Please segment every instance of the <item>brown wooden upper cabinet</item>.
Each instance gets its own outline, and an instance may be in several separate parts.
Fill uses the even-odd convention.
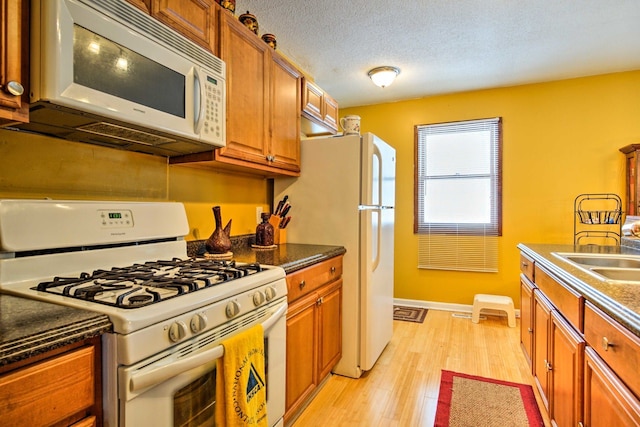
[[[214,0],[151,0],[151,15],[199,45],[211,52],[217,55],[217,30],[216,15],[217,11]]]
[[[298,176],[300,172],[300,131],[301,73],[226,10],[219,8],[219,27],[220,57],[226,64],[227,69],[226,88],[226,146],[209,152],[190,154],[171,158],[169,163],[238,170],[266,176]]]
[[[0,20],[2,31],[0,31],[0,75],[0,125],[29,121],[28,88],[28,0],[0,0]]]
[[[217,11],[214,0],[125,0],[157,19],[200,46],[217,55],[217,25],[216,18]]]
[[[640,165],[640,144],[633,144],[620,148],[620,151],[626,155],[626,197],[625,214],[634,216],[639,215],[640,209],[639,205],[640,201],[639,196],[640,189],[638,179],[638,168]]]
[[[302,83],[303,88],[302,109],[302,117],[305,119],[302,123],[302,130],[305,135],[310,136],[314,136],[336,134],[338,129],[338,104],[334,99],[315,84],[304,77]]]

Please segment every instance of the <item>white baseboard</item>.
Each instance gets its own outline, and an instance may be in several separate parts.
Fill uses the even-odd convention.
[[[394,304],[396,305],[423,308],[435,310],[455,312],[470,313],[472,312],[472,305],[459,304],[436,302],[432,301],[416,300],[394,298]],[[482,314],[489,314],[506,317],[506,313],[498,310],[491,310],[483,309]],[[520,317],[520,310],[516,308],[515,313],[516,317]]]

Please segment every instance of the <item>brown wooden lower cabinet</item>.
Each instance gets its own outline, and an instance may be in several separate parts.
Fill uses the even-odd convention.
[[[535,382],[552,423],[557,426],[578,426],[582,419],[582,389],[584,340],[554,306],[544,293],[538,289],[534,289],[532,314],[533,334],[532,370]]]
[[[534,381],[554,427],[587,427],[640,426],[640,381],[637,373],[640,360],[640,340],[617,322],[574,291],[539,265],[543,261],[535,258],[535,275],[528,274],[521,264],[521,313],[523,325],[531,325],[533,338],[530,351],[526,342],[528,328],[521,329],[522,346],[526,356],[530,355]]]
[[[640,426],[640,404],[638,400],[611,369],[606,364],[591,347],[586,347],[585,352],[584,404],[584,419],[583,423],[585,427]]]
[[[585,341],[555,309],[551,313],[549,358],[550,366],[549,370],[550,380],[550,387],[549,394],[550,408],[549,415],[551,420],[558,426],[578,426],[582,419],[583,354],[584,354]]]
[[[14,370],[3,369],[4,373],[0,375],[0,424],[7,426],[73,426],[82,427],[102,425],[101,418],[101,374],[100,337],[62,350],[57,350],[50,355],[39,356],[36,362],[24,364]]]
[[[342,355],[342,255],[299,271],[287,276],[290,300],[287,316],[287,351],[286,376],[285,424],[291,423],[309,401],[318,387],[329,374]]]
[[[537,290],[534,291],[533,314],[533,318],[532,322],[534,331],[532,362],[534,379],[543,401],[545,407],[548,412],[550,408],[549,395],[549,368],[550,364],[549,359],[549,335],[551,312],[552,307],[546,298]]]
[[[521,320],[520,325],[520,335],[521,345],[527,362],[533,371],[532,361],[533,341],[533,330],[532,318],[533,299],[534,285],[523,274],[520,277],[521,288],[520,305],[520,316]]]

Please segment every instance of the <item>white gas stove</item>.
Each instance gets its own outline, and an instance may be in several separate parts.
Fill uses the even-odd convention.
[[[188,257],[184,238],[189,229],[183,204],[167,202],[112,202],[33,200],[0,200],[0,292],[21,296],[99,312],[108,315],[113,325],[113,333],[104,337],[105,425],[133,425],[141,419],[150,420],[136,407],[141,403],[140,395],[152,395],[166,388],[167,407],[172,407],[171,396],[176,386],[202,378],[187,373],[203,369],[212,371],[211,358],[203,360],[202,352],[212,351],[223,339],[256,323],[265,325],[265,339],[271,342],[269,350],[270,360],[269,376],[280,377],[284,388],[284,318],[287,290],[284,271],[281,267]],[[270,426],[280,422],[284,406],[284,390],[281,397],[271,398],[268,404]],[[144,371],[145,367],[157,364],[155,372],[173,363],[177,368],[158,376]],[[174,425],[166,421],[178,408],[158,417],[155,425]],[[182,377],[174,387],[167,384]],[[196,365],[188,364],[186,360],[197,361]],[[130,392],[135,382],[136,393]]]

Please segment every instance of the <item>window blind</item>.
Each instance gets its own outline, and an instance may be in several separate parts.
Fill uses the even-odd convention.
[[[477,271],[497,271],[497,237],[501,235],[501,118],[486,119],[415,126],[416,158],[414,231],[419,234],[419,268],[428,268]]]

